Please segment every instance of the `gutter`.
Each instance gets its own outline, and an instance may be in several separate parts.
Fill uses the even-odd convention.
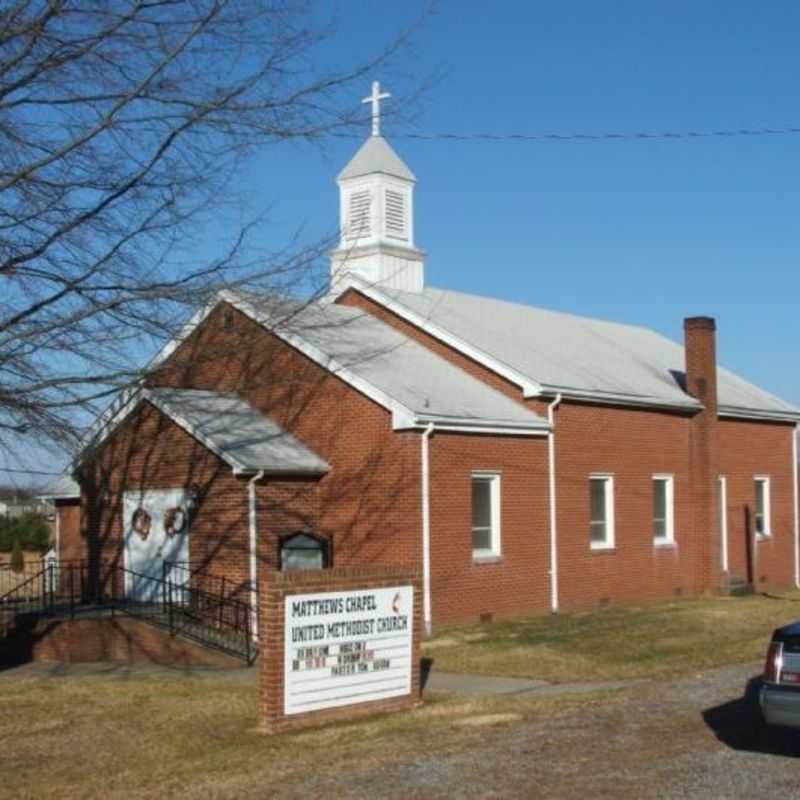
[[[251,632],[254,639],[258,639],[258,610],[257,605],[258,601],[257,580],[257,525],[256,502],[256,483],[264,477],[265,471],[260,469],[247,483],[248,493],[249,542],[250,601],[251,609]]]
[[[550,427],[550,431],[548,435],[549,488],[550,530],[550,560],[551,612],[556,614],[559,610],[557,538],[556,491],[555,458],[555,424],[554,413],[562,401],[562,394],[558,393],[555,398],[548,406],[548,420]]]
[[[800,431],[800,425],[796,425],[792,434],[793,438],[792,454],[793,494],[794,535],[795,553],[795,583],[796,587],[800,588],[800,505],[798,497],[798,447],[797,438]]]
[[[430,535],[430,473],[429,440],[434,430],[434,423],[430,422],[421,435],[421,484],[422,506],[422,545],[423,567],[423,614],[426,636],[430,636],[432,632],[431,593]]]

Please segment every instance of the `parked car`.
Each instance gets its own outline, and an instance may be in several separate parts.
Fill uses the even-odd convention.
[[[759,700],[763,718],[768,725],[796,728],[800,729],[800,620],[775,630],[768,648],[762,684],[759,695]]]

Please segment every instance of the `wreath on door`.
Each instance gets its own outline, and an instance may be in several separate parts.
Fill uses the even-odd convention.
[[[152,520],[151,515],[141,506],[134,510],[131,520],[131,525],[134,532],[140,537],[142,541],[146,541],[150,534],[152,525]]]
[[[185,531],[188,521],[188,513],[183,507],[173,507],[168,509],[165,514],[165,520],[164,525],[166,534],[169,538],[175,536]]]

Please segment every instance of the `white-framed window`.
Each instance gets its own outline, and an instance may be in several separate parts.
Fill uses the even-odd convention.
[[[771,523],[770,478],[766,476],[756,476],[754,480],[755,486],[755,502],[754,525],[756,535],[761,538],[765,538],[771,536]]]
[[[652,480],[653,492],[653,540],[656,545],[669,545],[674,543],[674,480],[672,475],[654,475]]]
[[[592,549],[610,549],[614,547],[614,479],[612,475],[600,474],[590,475],[589,483],[590,503],[590,544]]]
[[[472,477],[472,541],[473,559],[497,557],[501,554],[500,535],[500,494],[501,479],[499,473],[485,472],[473,472]]]

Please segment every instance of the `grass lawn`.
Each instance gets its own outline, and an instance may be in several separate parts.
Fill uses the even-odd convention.
[[[688,674],[712,667],[763,659],[772,629],[800,616],[800,591],[791,591],[779,597],[764,596],[699,598],[634,608],[613,608],[588,613],[541,616],[507,622],[441,629],[424,646],[425,655],[434,660],[434,670],[538,678],[556,682],[610,680],[627,678],[666,677]]]
[[[0,673],[0,798],[160,798],[178,796],[212,798],[259,798],[315,796],[313,785],[318,776],[338,775],[344,770],[395,763],[399,759],[446,752],[459,748],[478,748],[486,730],[526,719],[551,719],[589,707],[621,702],[618,694],[555,698],[517,697],[484,698],[426,697],[426,704],[412,711],[298,733],[266,736],[256,733],[255,679],[133,672],[114,675],[26,676]]]

